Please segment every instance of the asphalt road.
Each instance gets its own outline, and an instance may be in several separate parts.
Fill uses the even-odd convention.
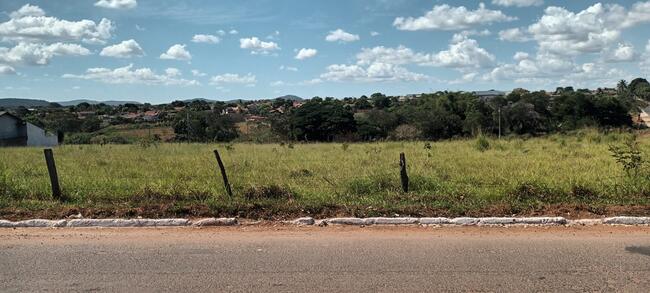
[[[128,291],[132,292],[163,291],[211,291],[323,292],[358,291],[374,292],[391,291],[605,291],[650,292],[650,228],[628,227],[486,228],[448,228],[416,227],[405,228],[355,227],[264,227],[128,229],[0,229],[0,291]]]

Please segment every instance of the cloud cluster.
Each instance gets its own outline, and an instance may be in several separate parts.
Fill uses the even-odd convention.
[[[185,86],[200,85],[197,81],[180,78],[180,71],[174,68],[168,68],[165,74],[158,74],[149,68],[134,68],[133,64],[130,65],[113,69],[105,68],[88,68],[85,73],[80,75],[70,74],[64,74],[62,78],[69,78],[89,80],[93,80],[110,84],[134,84],[157,85],[178,85]]]
[[[345,43],[350,42],[357,41],[360,39],[359,35],[349,33],[339,28],[339,29],[332,31],[331,30],[327,36],[326,36],[325,40],[329,42],[336,42]]]
[[[170,47],[166,52],[160,55],[160,59],[174,60],[187,61],[191,60],[192,58],[191,54],[185,49],[186,45],[176,44]]]
[[[250,38],[244,38],[240,39],[240,48],[245,49],[249,49],[251,52],[251,54],[259,54],[266,55],[271,53],[272,51],[279,50],[280,48],[277,43],[273,42],[268,42],[262,41],[257,37],[252,37]]]
[[[88,43],[103,43],[112,36],[112,32],[114,27],[111,21],[104,18],[98,23],[91,20],[69,21],[47,16],[41,8],[28,4],[26,4],[18,10],[11,13],[8,21],[0,23],[0,38],[4,41],[17,42],[21,41],[38,42],[65,41],[82,41]]]
[[[138,43],[135,40],[131,39],[130,40],[122,41],[121,43],[105,47],[100,53],[100,56],[112,57],[119,58],[123,58],[140,57],[145,55],[144,51]]]
[[[0,47],[0,65],[4,68],[3,73],[12,73],[16,71],[12,66],[21,65],[45,65],[49,64],[52,58],[56,56],[83,56],[91,54],[89,50],[77,44],[70,44],[57,42],[49,45],[43,44],[21,42],[15,46],[10,48],[6,47]]]
[[[434,6],[432,10],[427,12],[424,16],[418,17],[399,17],[394,20],[393,24],[397,29],[409,31],[430,30],[463,30],[481,25],[515,20],[517,18],[508,16],[499,10],[488,10],[482,2],[476,10],[470,10],[464,6],[454,7],[444,4]]]

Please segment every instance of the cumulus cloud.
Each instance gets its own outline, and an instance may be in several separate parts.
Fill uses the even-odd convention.
[[[198,35],[194,35],[192,39],[192,42],[199,43],[204,43],[215,44],[220,42],[220,38],[214,35],[204,34],[196,34]]]
[[[366,67],[358,65],[334,64],[327,67],[326,72],[320,75],[320,79],[331,81],[348,81],[365,82],[388,81],[419,81],[427,79],[427,76],[422,74],[412,72],[403,67],[397,65],[377,62]]]
[[[94,5],[98,7],[113,9],[132,9],[136,7],[137,5],[137,0],[98,0]]]
[[[300,49],[294,58],[300,60],[302,60],[314,57],[315,56],[316,56],[318,51],[315,49],[307,48],[303,48],[301,49]]]
[[[144,56],[145,54],[143,50],[135,40],[131,39],[130,40],[122,41],[121,43],[105,47],[100,53],[101,56],[120,58],[127,58]]]
[[[181,71],[179,69],[175,68],[171,67],[173,68],[167,68],[165,71],[166,75],[172,77],[177,77],[182,75]]]
[[[185,48],[186,45],[176,44],[172,46],[165,52],[160,55],[160,59],[162,59],[188,61],[192,59],[191,55]]]
[[[181,85],[185,86],[198,85],[198,81],[179,78],[180,73],[172,68],[166,70],[166,74],[158,74],[149,68],[134,68],[133,64],[130,65],[113,69],[105,68],[88,68],[84,74],[77,75],[73,74],[64,74],[62,78],[68,78],[89,80],[93,80],[104,83],[113,84],[135,84],[158,85]]]
[[[382,46],[378,46],[373,48],[363,48],[356,56],[358,65],[366,66],[376,62],[381,63],[385,63],[397,65],[414,64],[421,64],[429,62],[430,58],[430,55],[421,53],[416,53],[411,49],[401,45],[396,48],[391,48]]]
[[[268,42],[262,41],[256,37],[249,38],[244,38],[240,39],[240,48],[247,49],[251,50],[251,54],[260,54],[264,55],[269,54],[273,51],[281,49],[280,48],[277,43],[273,42]]]
[[[349,33],[339,28],[339,29],[332,31],[331,30],[327,36],[326,36],[325,40],[329,42],[339,42],[343,43],[357,41],[360,39],[359,35]]]
[[[8,21],[0,23],[0,38],[4,41],[18,42],[22,41],[37,42],[68,41],[76,41],[80,40],[89,43],[103,43],[111,37],[114,28],[111,21],[104,18],[98,23],[90,20],[70,21],[47,16],[41,8],[28,4],[26,4],[18,10],[11,13]]]
[[[611,4],[605,5],[598,3],[576,13],[569,11],[565,8],[552,6],[545,9],[544,14],[538,21],[528,27],[528,31],[537,42],[540,51],[563,55],[575,55],[599,52],[613,44],[619,39],[622,29],[634,26],[643,23],[650,22],[650,2],[640,2],[635,4],[629,10],[619,4]]]
[[[492,3],[496,5],[510,7],[510,6],[523,7],[536,6],[540,6],[544,4],[544,0],[492,0]]]
[[[242,75],[230,73],[214,76],[210,79],[212,84],[216,85],[225,84],[240,84],[249,85],[257,83],[256,76],[249,73],[245,75]]]
[[[634,48],[631,44],[624,44],[620,43],[615,49],[611,50],[606,50],[604,53],[604,57],[605,61],[610,62],[628,62],[636,60],[638,56]]]
[[[455,35],[450,45],[448,50],[441,51],[431,56],[429,63],[430,65],[437,66],[457,68],[466,68],[470,67],[477,68],[493,67],[496,57],[480,46],[477,41],[461,35]]]
[[[380,34],[380,33],[375,31],[371,31],[370,34],[372,37],[379,36]]]
[[[519,28],[513,28],[509,29],[503,30],[499,32],[499,39],[503,41],[518,42],[522,42],[529,41],[532,39],[531,38],[526,32]]]
[[[47,65],[54,56],[80,56],[89,55],[91,52],[87,49],[77,44],[57,43],[47,45],[43,44],[29,43],[21,42],[12,48],[4,47],[0,47],[0,64],[9,65]]]
[[[399,17],[394,20],[393,24],[397,29],[410,31],[427,30],[461,30],[470,28],[481,25],[489,24],[497,22],[511,21],[517,18],[508,16],[499,10],[488,10],[482,2],[476,10],[470,10],[463,6],[453,7],[446,4],[434,6],[432,10],[427,12],[424,16],[418,17]]]

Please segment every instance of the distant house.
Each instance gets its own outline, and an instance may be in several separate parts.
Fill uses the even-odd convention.
[[[0,146],[56,146],[59,142],[57,136],[48,133],[44,130],[30,123],[23,120],[18,117],[7,112],[0,112]]]
[[[506,93],[502,91],[493,90],[489,90],[487,91],[477,91],[473,92],[474,94],[482,100],[489,100],[493,98],[498,97],[504,96],[507,94]]]
[[[636,120],[637,122],[645,125],[646,126],[650,127],[650,106],[649,106],[642,108]]]

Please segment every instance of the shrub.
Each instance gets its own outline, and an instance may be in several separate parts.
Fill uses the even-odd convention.
[[[621,166],[628,176],[634,177],[638,175],[641,168],[643,164],[643,160],[640,148],[639,147],[636,135],[631,135],[626,138],[622,146],[610,145],[609,150],[612,154],[612,156],[616,161]]]
[[[490,149],[490,143],[489,141],[484,135],[480,134],[477,138],[475,143],[475,147],[478,151],[483,152]]]

